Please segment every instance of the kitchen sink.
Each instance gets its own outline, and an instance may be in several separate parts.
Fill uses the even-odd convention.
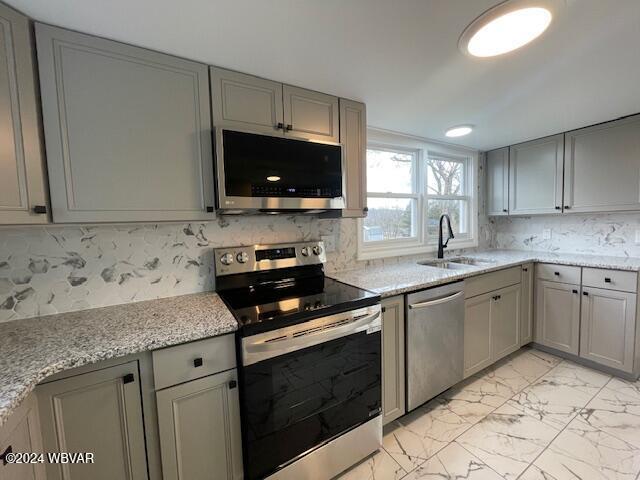
[[[417,264],[443,269],[449,269],[458,270],[467,269],[476,267],[480,268],[489,267],[495,264],[494,262],[467,257],[453,257],[445,260],[441,259],[421,261]]]

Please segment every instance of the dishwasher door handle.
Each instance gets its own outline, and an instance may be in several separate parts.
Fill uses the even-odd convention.
[[[441,298],[433,300],[409,305],[409,309],[419,309],[442,304],[454,300],[465,293],[461,291],[451,295]]]

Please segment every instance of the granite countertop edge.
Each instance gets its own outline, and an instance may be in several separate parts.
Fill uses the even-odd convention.
[[[159,299],[17,320],[0,323],[0,429],[4,425],[11,414],[35,389],[37,384],[55,374],[99,362],[235,332],[238,327],[236,320],[216,293],[207,292]]]

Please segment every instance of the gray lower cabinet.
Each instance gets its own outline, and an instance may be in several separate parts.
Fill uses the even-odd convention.
[[[0,3],[0,131],[2,135],[2,149],[0,149],[0,224],[39,224],[48,222],[47,208],[48,204],[44,178],[44,163],[40,130],[35,68],[30,26],[28,18],[5,5]]]
[[[345,194],[346,208],[342,210],[342,217],[366,217],[366,147],[367,143],[366,126],[366,106],[362,103],[340,98],[340,137],[343,147],[343,165],[345,177]]]
[[[202,64],[121,43],[42,24],[35,24],[44,126],[54,222],[101,222],[206,220],[214,218],[214,187],[208,66]]]
[[[31,395],[13,412],[6,422],[0,429],[0,456],[4,457],[8,453],[25,452],[43,453],[37,406],[35,396]],[[14,464],[1,461],[0,466],[0,478],[4,480],[45,480],[44,463],[28,463]]]
[[[575,284],[569,284],[537,279],[536,288],[535,325],[536,323],[535,342],[565,352],[578,355],[580,340],[579,336],[580,326],[580,286]]]
[[[560,134],[515,145],[510,147],[509,152],[509,215],[524,215],[561,213],[562,209],[563,189],[563,155],[564,135]]]
[[[161,390],[157,392],[157,402],[163,476],[163,480],[229,480],[242,478],[242,465],[239,406],[236,368],[218,374],[191,381]]]
[[[283,85],[283,100],[285,129],[286,135],[307,139],[334,142],[339,142],[339,97],[288,85]]]
[[[140,383],[137,360],[39,385],[36,390],[38,399],[44,452],[92,452],[96,461],[92,464],[46,464],[46,475],[48,480],[62,479],[67,480],[140,480],[148,478]]]
[[[404,296],[402,295],[382,300],[382,391],[383,424],[387,424],[403,415],[406,409],[405,400],[405,323]]]
[[[565,209],[576,212],[589,212],[631,210],[640,210],[640,181],[639,177],[640,165],[640,115],[565,133],[565,148],[564,201]]]
[[[262,132],[271,134],[276,133],[282,134],[284,130],[282,89],[282,83],[216,67],[210,67],[213,122],[215,127]]]
[[[636,294],[611,290],[583,286],[581,321],[580,356],[606,366],[631,373],[634,367],[634,360],[636,325]]]
[[[502,148],[487,152],[486,157],[486,178],[487,200],[487,215],[492,216],[501,216],[508,215],[509,211],[509,147]]]
[[[534,301],[534,266],[531,262],[521,267],[522,274],[521,289],[522,294],[521,305],[522,304],[520,322],[520,345],[522,346],[532,342],[533,340],[534,311],[533,307]]]
[[[491,323],[491,319],[494,293],[488,293],[465,300],[464,344],[464,367],[463,376],[466,378],[475,373],[492,364]]]

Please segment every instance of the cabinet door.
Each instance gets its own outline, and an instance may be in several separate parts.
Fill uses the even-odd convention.
[[[522,266],[522,273],[521,288],[522,296],[521,300],[520,345],[523,346],[533,341],[533,304],[534,300],[533,296],[534,288],[534,268],[532,263],[529,263]]]
[[[210,120],[210,108],[207,66],[175,57],[95,37],[36,23],[36,28],[46,146],[54,222],[103,222],[213,219],[214,215],[213,165]]]
[[[633,368],[636,318],[636,294],[588,287],[583,287],[581,322],[581,333],[580,356],[604,365],[631,373]]]
[[[263,132],[271,134],[278,133],[283,133],[283,109],[282,84],[280,83],[241,73],[210,66],[212,101],[213,123],[215,127]]]
[[[163,480],[186,480],[225,479],[229,480],[242,478],[241,439],[239,405],[237,382],[237,371],[233,369],[228,371],[168,388],[157,392],[157,403],[163,475]]]
[[[364,104],[340,98],[340,136],[343,147],[343,167],[345,175],[345,187],[346,207],[342,212],[342,217],[366,217],[366,108]]]
[[[640,210],[640,115],[624,119],[569,132],[565,136],[565,176],[564,181],[565,209],[577,212],[590,212],[628,210]]]
[[[518,284],[496,291],[493,296],[494,306],[491,313],[491,339],[492,363],[515,351],[520,348],[520,326],[521,304],[521,285]]]
[[[509,213],[517,215],[560,213],[562,209],[563,169],[563,142],[564,136],[561,134],[515,145],[510,147],[509,160]]]
[[[37,409],[35,398],[32,394],[15,410],[0,429],[0,456],[4,457],[8,452],[23,452],[43,453]],[[5,464],[4,460],[0,465],[0,478],[4,480],[45,480],[44,465],[39,463]]]
[[[577,355],[579,350],[580,304],[579,286],[575,285],[539,280],[536,286],[536,309],[535,313],[536,321],[536,342],[558,350]]]
[[[509,169],[509,147],[499,149],[488,152],[486,158],[487,170],[486,174],[487,178],[487,214],[491,216],[501,216],[508,215]]]
[[[494,306],[493,293],[489,293],[468,299],[465,302],[464,341],[464,379],[488,366],[492,363],[492,348],[491,344],[492,330],[492,324],[491,319]]]
[[[307,139],[339,142],[339,101],[337,97],[284,84],[283,88],[284,114],[286,134],[292,136]]]
[[[382,339],[383,345],[382,351],[383,373],[382,379],[383,395],[382,401],[383,415],[383,424],[386,424],[405,414],[405,329],[404,296],[400,295],[382,301]]]
[[[137,360],[127,363],[43,384],[37,387],[44,451],[49,452],[94,452],[95,464],[46,464],[47,480],[90,480],[138,480],[148,478],[145,449],[141,397]]]
[[[2,148],[0,152],[0,224],[32,224],[45,223],[49,220],[46,211],[47,203],[43,172],[43,160],[38,113],[34,63],[34,54],[28,18],[0,3],[0,132],[2,136]],[[42,207],[45,213],[36,213],[33,209],[37,206]]]

